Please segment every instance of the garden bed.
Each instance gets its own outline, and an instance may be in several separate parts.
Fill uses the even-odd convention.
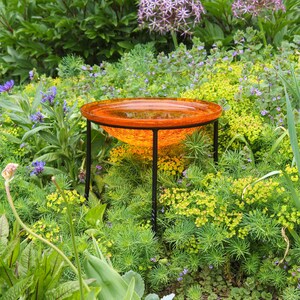
[[[137,46],[115,63],[104,62],[94,66],[81,66],[80,75],[70,77],[77,57],[71,56],[66,58],[59,77],[53,79],[34,72],[30,83],[19,86],[8,84],[0,95],[1,119],[0,161],[2,169],[10,162],[19,164],[16,175],[10,185],[14,202],[21,219],[35,231],[59,247],[70,258],[74,258],[66,212],[66,203],[70,204],[75,227],[75,239],[80,258],[86,250],[93,252],[91,238],[95,238],[103,254],[110,258],[115,269],[122,274],[130,270],[140,273],[146,285],[146,291],[163,295],[175,293],[175,299],[299,299],[300,273],[300,240],[299,235],[300,211],[291,194],[290,182],[299,193],[299,171],[294,162],[288,125],[285,86],[294,111],[296,132],[299,132],[299,78],[300,74],[299,37],[295,36],[294,43],[283,43],[279,50],[263,46],[255,40],[256,32],[250,28],[245,32],[238,32],[234,49],[228,50],[217,44],[207,51],[198,39],[194,39],[192,48],[188,49],[182,44],[170,54],[156,54],[150,44]],[[151,229],[151,149],[124,145],[108,135],[95,124],[92,128],[92,192],[88,200],[84,199],[86,124],[80,113],[80,106],[98,100],[129,97],[180,97],[210,101],[221,105],[224,110],[219,126],[220,151],[218,164],[214,164],[212,152],[212,127],[208,126],[188,136],[183,143],[160,149],[158,163],[159,179],[158,231],[155,236]],[[3,262],[12,273],[22,264],[23,255],[28,243],[32,244],[41,266],[47,265],[44,255],[49,249],[15,225],[9,240],[19,247],[0,247]],[[26,279],[34,284],[42,273],[44,293],[49,289],[47,278],[41,268],[35,267],[29,272],[20,272],[14,275],[16,283]],[[5,215],[12,229],[14,221],[2,184],[0,198],[0,215]],[[57,283],[75,279],[75,273],[64,265]],[[65,194],[65,200],[51,181],[52,175]],[[8,289],[4,276],[0,275],[3,292]]]

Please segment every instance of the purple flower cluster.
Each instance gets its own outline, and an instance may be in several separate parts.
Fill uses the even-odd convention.
[[[42,91],[42,98],[41,102],[44,103],[48,102],[49,104],[49,105],[53,106],[54,104],[54,100],[57,93],[57,90],[55,86],[51,87],[48,91],[49,92],[43,93]]]
[[[182,272],[179,273],[179,278],[178,276],[177,281],[182,281],[185,275],[188,274],[189,270],[188,272],[188,269],[184,268]]]
[[[164,34],[168,32],[182,32],[185,34],[190,34],[191,27],[195,27],[193,26],[201,20],[201,14],[204,13],[204,9],[200,0],[188,1],[190,0],[140,0],[138,14],[138,20],[142,27],[148,27],[151,31],[155,31]]]
[[[32,167],[34,168],[31,172],[30,174],[31,176],[38,175],[44,171],[44,168],[46,164],[44,161],[36,161],[32,162]]]
[[[7,81],[4,85],[0,85],[0,93],[7,92],[11,90],[13,88],[14,84],[14,80],[11,80]]]
[[[245,14],[249,14],[253,16],[257,16],[263,11],[269,10],[276,11],[281,10],[285,11],[285,7],[282,0],[235,0],[232,5],[232,11],[235,17],[240,17]]]
[[[39,111],[36,113],[31,115],[30,118],[32,122],[37,123],[42,123],[44,119],[44,117],[40,111]]]

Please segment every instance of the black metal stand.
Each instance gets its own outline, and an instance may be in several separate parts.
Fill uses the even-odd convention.
[[[152,152],[152,200],[151,223],[152,229],[154,233],[157,233],[157,182],[158,160],[158,130],[168,130],[193,127],[198,127],[206,125],[213,122],[214,126],[213,148],[213,152],[214,162],[217,163],[218,161],[218,119],[212,121],[204,123],[195,124],[186,126],[181,126],[169,128],[146,128],[126,127],[122,127],[104,124],[97,123],[97,124],[111,127],[122,128],[134,129],[147,130],[152,130],[153,135],[153,139],[152,144],[153,145]],[[85,194],[85,198],[88,199],[89,195],[90,186],[91,170],[91,121],[87,120],[87,134],[86,157],[86,171]]]

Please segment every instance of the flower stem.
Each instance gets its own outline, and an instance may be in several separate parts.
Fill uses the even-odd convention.
[[[178,46],[177,36],[175,31],[171,31],[171,35],[173,42],[175,50],[179,47]]]
[[[14,205],[13,200],[10,193],[9,183],[8,179],[6,182],[5,180],[5,188],[9,204],[12,210],[14,216],[16,220],[25,231],[29,234],[36,238],[50,247],[58,253],[64,260],[75,273],[79,276],[79,272],[76,268],[68,258],[60,249],[50,242],[37,234],[30,229],[30,228],[25,225],[19,216],[17,211]],[[90,290],[88,286],[85,282],[83,282],[84,286],[89,293]]]
[[[263,43],[265,47],[267,46],[267,42],[265,34],[265,29],[264,31],[263,25],[261,20],[262,19],[258,17],[258,24],[260,31],[262,35]]]
[[[52,180],[58,190],[62,196],[64,200],[65,204],[67,208],[67,214],[68,216],[70,229],[72,242],[73,245],[74,255],[78,271],[79,284],[80,288],[81,299],[84,300],[83,283],[81,270],[79,257],[76,245],[75,236],[75,232],[73,224],[72,216],[72,212],[69,204],[66,198],[66,196],[64,192],[60,187],[56,181],[54,177],[53,176]]]

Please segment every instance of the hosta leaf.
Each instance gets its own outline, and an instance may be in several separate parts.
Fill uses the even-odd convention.
[[[137,273],[131,270],[127,272],[122,276],[125,281],[128,285],[130,284],[133,278],[135,279],[134,282],[134,288],[135,292],[140,296],[138,297],[142,297],[145,291],[145,285],[143,280],[140,274]]]
[[[134,277],[132,277],[130,282],[128,286],[128,288],[126,292],[125,296],[123,300],[132,300],[133,298],[134,289],[135,285],[135,281]]]
[[[145,298],[145,300],[160,300],[159,296],[156,294],[148,294]]]

